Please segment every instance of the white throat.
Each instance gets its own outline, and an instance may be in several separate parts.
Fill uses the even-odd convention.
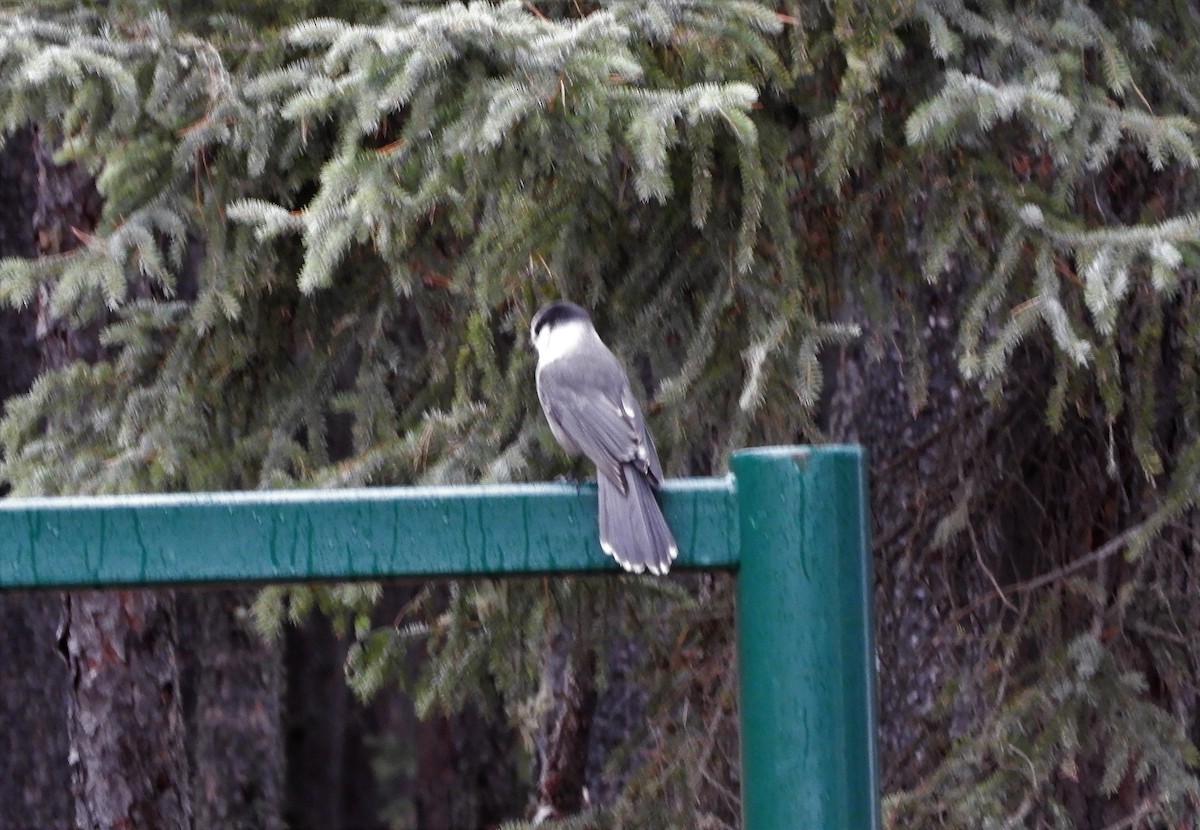
[[[570,320],[551,326],[543,326],[536,336],[534,343],[539,355],[539,366],[545,366],[558,360],[577,349],[594,330],[587,322],[580,320]]]

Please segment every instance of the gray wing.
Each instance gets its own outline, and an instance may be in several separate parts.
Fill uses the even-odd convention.
[[[644,419],[624,373],[614,357],[609,354],[602,366],[588,365],[586,372],[575,359],[563,358],[542,368],[538,376],[539,398],[550,422],[572,444],[597,465],[598,471],[625,493],[628,487],[621,467],[631,464],[648,476],[655,487],[662,481],[662,470],[653,442],[646,428]]]

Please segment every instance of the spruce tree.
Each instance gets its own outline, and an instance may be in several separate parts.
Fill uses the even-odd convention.
[[[540,4],[511,1],[350,7],[342,17],[282,21],[265,11],[200,20],[130,2],[91,12],[37,10],[0,15],[0,117],[9,132],[34,121],[60,141],[59,157],[90,169],[105,203],[99,223],[68,256],[0,263],[0,299],[18,308],[38,299],[77,326],[98,326],[105,359],[44,372],[0,422],[4,480],[19,494],[541,479],[565,468],[532,400],[527,320],[542,299],[564,295],[597,310],[597,325],[638,379],[668,475],[719,473],[738,446],[853,436],[872,446],[880,617],[920,623],[916,655],[894,626],[880,627],[887,807],[894,825],[1086,827],[1114,823],[1184,823],[1200,798],[1195,772],[1197,513],[1200,461],[1196,247],[1194,20],[1172,4],[1154,3],[1142,14],[1075,3],[828,3],[704,0]],[[269,589],[256,607],[266,627],[317,606],[346,620],[351,684],[364,696],[388,687],[414,643],[429,657],[411,692],[422,711],[452,711],[492,689],[531,746],[544,738],[552,658],[561,649],[603,689],[612,645],[641,637],[650,720],[613,755],[612,775],[637,769],[621,790],[562,826],[731,826],[738,814],[727,580],[478,582],[423,590],[393,629],[371,627],[372,590]]]

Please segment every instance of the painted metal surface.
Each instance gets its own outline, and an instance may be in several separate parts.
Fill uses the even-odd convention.
[[[865,480],[861,450],[853,447],[780,447],[737,452],[732,461],[740,515],[740,562],[737,584],[737,628],[739,659],[744,827],[753,830],[877,830],[879,824],[874,663],[870,599],[872,587],[867,544]]]
[[[603,571],[619,570],[598,548],[595,485],[536,484],[457,487],[382,488],[0,500],[0,589],[239,581],[260,582]],[[682,549],[677,568],[731,569],[736,563],[736,515],[731,478],[676,480],[665,489],[662,502]]]

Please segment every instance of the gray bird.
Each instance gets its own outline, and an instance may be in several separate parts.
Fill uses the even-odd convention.
[[[556,300],[543,306],[531,320],[531,339],[538,352],[537,393],[551,430],[563,448],[571,455],[583,454],[597,465],[600,541],[602,549],[628,571],[665,574],[679,551],[654,495],[664,477],[652,439],[625,373],[616,358],[599,337],[586,311],[574,303]]]

